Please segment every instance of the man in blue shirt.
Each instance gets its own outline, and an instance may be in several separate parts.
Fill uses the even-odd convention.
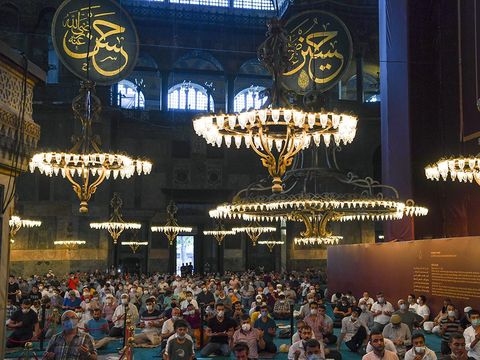
[[[63,304],[63,309],[64,311],[69,310],[75,311],[75,309],[82,303],[81,298],[77,297],[75,291],[71,290],[70,289],[69,296],[70,297],[65,298]]]
[[[101,317],[101,311],[98,307],[93,310],[93,318],[88,321],[86,325],[86,330],[92,337],[95,341],[97,347],[99,345],[98,341],[106,337],[109,333],[109,328],[108,321]]]
[[[265,342],[265,347],[264,351],[271,353],[277,353],[277,348],[273,341],[276,334],[276,324],[274,320],[268,316],[268,309],[266,305],[262,305],[260,309],[261,314],[259,318],[254,322],[254,327],[263,331],[263,338]]]

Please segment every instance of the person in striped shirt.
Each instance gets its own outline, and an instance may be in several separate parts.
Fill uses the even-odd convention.
[[[440,334],[442,338],[441,345],[441,352],[443,355],[447,355],[451,353],[451,348],[450,350],[449,344],[450,336],[455,333],[462,333],[463,329],[461,326],[459,319],[457,319],[455,309],[453,305],[449,304],[447,307],[447,317],[441,319],[439,323],[440,329]]]

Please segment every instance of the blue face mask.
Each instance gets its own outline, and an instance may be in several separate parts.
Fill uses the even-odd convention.
[[[261,316],[263,317],[265,317],[269,314],[265,311],[261,311]]]
[[[78,320],[76,319],[69,319],[64,321],[63,320],[62,326],[63,324],[63,329],[67,331],[72,330],[76,328],[78,324]]]
[[[471,322],[472,326],[479,326],[480,324],[480,319],[472,319]]]

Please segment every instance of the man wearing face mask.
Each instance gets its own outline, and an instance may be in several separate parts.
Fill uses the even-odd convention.
[[[31,301],[28,299],[24,299],[19,310],[15,311],[7,322],[7,327],[14,330],[11,335],[7,339],[6,347],[21,347],[33,337],[40,335],[40,330],[37,313],[31,309]]]
[[[336,324],[340,325],[342,319],[352,314],[352,308],[348,301],[347,297],[343,296],[339,302],[338,302],[333,311],[335,319],[335,324]]]
[[[43,357],[45,359],[52,359],[85,360],[83,359],[93,360],[97,360],[97,353],[94,347],[94,342],[91,336],[86,333],[82,333],[78,331],[78,319],[76,315],[73,311],[67,311],[62,315],[61,319],[63,331],[53,336],[49,342]]]
[[[443,355],[447,355],[451,353],[449,342],[451,336],[456,333],[462,333],[463,330],[460,324],[460,322],[457,318],[455,309],[453,305],[449,304],[446,309],[447,316],[439,321],[439,325],[440,331],[439,335],[442,337],[441,348],[441,352]]]
[[[394,310],[393,306],[387,301],[386,301],[384,296],[382,292],[378,292],[377,295],[377,301],[372,305],[371,310],[373,314],[374,320],[374,325],[372,330],[382,331],[385,325],[389,323],[391,315],[393,314]]]
[[[361,298],[359,301],[359,307],[362,311],[359,317],[359,318],[366,326],[368,330],[372,330],[374,323],[373,314],[369,309],[369,308],[364,299],[365,298]]]
[[[413,328],[422,320],[422,318],[414,312],[409,310],[409,308],[408,303],[403,299],[399,299],[398,302],[399,310],[395,311],[394,314],[396,314],[400,316],[401,320],[401,322],[407,325],[408,326],[411,333],[413,332]]]
[[[185,310],[189,304],[191,304],[195,307],[194,308],[198,310],[199,308],[197,300],[196,301],[193,297],[193,293],[191,291],[187,291],[185,300],[183,300],[180,304],[180,306],[181,310]]]
[[[210,291],[209,290],[206,284],[203,284],[202,287],[201,291],[197,296],[197,303],[201,306],[205,306],[210,303],[213,302],[215,302],[215,298],[212,292]]]
[[[146,300],[146,310],[141,314],[140,319],[139,327],[142,328],[142,332],[134,337],[135,344],[159,345],[161,341],[161,329],[165,320],[161,315],[160,311],[155,308],[155,297],[151,297]]]
[[[131,314],[131,320],[133,324],[137,324],[139,316],[138,312],[137,307],[129,302],[129,295],[124,293],[121,297],[121,304],[116,308],[114,313],[112,319],[114,325],[110,331],[110,337],[120,337],[124,336],[125,315]]]
[[[244,343],[248,345],[249,351],[248,351],[250,359],[257,359],[259,350],[263,350],[265,347],[265,343],[263,339],[263,333],[261,330],[253,328],[251,325],[249,315],[242,315],[241,320],[240,329],[236,330],[233,335],[231,343],[232,350],[236,344],[240,343]]]
[[[297,317],[301,319],[302,319],[309,315],[310,313],[310,304],[315,301],[315,294],[311,293],[309,293],[306,298],[307,300],[306,304],[302,305],[300,308],[299,313]]]
[[[385,343],[384,338],[381,332],[377,331],[372,331],[370,334],[370,338],[369,345],[374,349],[362,357],[362,360],[398,360],[399,358],[395,352],[385,349]]]
[[[182,319],[182,316],[181,311],[178,307],[174,307],[176,308],[173,308],[171,314],[171,318],[163,322],[161,334],[162,338],[165,342],[169,337],[175,333],[174,324],[176,321]]]
[[[480,312],[476,310],[470,310],[469,315],[471,326],[466,328],[463,334],[465,338],[466,345],[466,349],[468,352],[468,356],[477,359],[475,360],[480,360]]]
[[[399,358],[403,358],[406,351],[406,347],[411,344],[411,333],[407,325],[401,322],[401,317],[397,314],[391,315],[390,323],[385,326],[383,330],[383,335],[385,339],[389,339],[395,344],[397,354]]]
[[[310,304],[310,314],[306,317],[304,318],[305,324],[309,325],[311,328],[314,334],[316,339],[322,340],[323,338],[323,317],[319,315],[318,310],[318,303],[314,302]]]
[[[435,352],[428,348],[425,344],[425,339],[424,335],[420,333],[415,333],[417,334],[412,335],[412,348],[405,353],[405,360],[437,360],[437,356],[436,356]]]
[[[325,359],[324,349],[322,344],[316,339],[311,339],[306,342],[305,347],[305,351],[306,359],[309,360],[316,360]]]
[[[285,295],[282,291],[278,294],[278,298],[275,302],[273,309],[273,314],[275,319],[289,319],[290,317],[290,303],[286,300]]]
[[[260,309],[260,317],[255,321],[254,326],[256,328],[262,330],[263,334],[263,339],[265,342],[265,351],[271,353],[277,353],[277,348],[273,341],[276,334],[276,324],[274,320],[269,316],[268,309],[267,305],[262,305]]]
[[[202,357],[207,357],[213,353],[220,352],[222,356],[228,356],[230,353],[229,340],[233,335],[236,325],[235,321],[225,316],[225,306],[220,303],[216,303],[216,316],[208,321],[206,331],[207,338],[209,336],[209,341],[201,352]]]
[[[340,335],[337,342],[337,351],[339,351],[343,340],[345,344],[352,352],[357,352],[364,342],[367,336],[367,330],[365,325],[359,320],[359,316],[362,311],[360,308],[354,308],[351,315],[346,317],[342,319],[342,325]]]

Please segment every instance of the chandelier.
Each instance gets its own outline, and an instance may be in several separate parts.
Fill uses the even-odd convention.
[[[265,226],[260,224],[256,221],[253,222],[246,226],[235,227],[231,229],[236,233],[242,233],[242,232],[246,233],[251,240],[253,246],[256,246],[257,241],[260,236],[264,233],[272,233],[276,231],[276,227],[269,226]]]
[[[282,192],[282,178],[297,153],[313,144],[319,147],[323,139],[324,145],[329,146],[332,138],[334,143],[339,146],[341,142],[347,144],[353,141],[356,132],[357,118],[351,115],[331,112],[309,113],[292,109],[270,108],[245,112],[239,114],[204,116],[198,119],[194,120],[193,124],[196,134],[203,137],[207,143],[219,147],[224,143],[229,149],[233,141],[238,149],[243,144],[248,148],[252,148],[261,159],[263,166],[267,168],[270,175],[273,179],[272,192]]]
[[[276,245],[283,245],[284,243],[284,241],[280,241],[268,240],[266,241],[258,241],[258,244],[262,245],[266,245],[268,248],[270,253],[272,253],[273,249],[275,246]]]
[[[26,219],[22,219],[18,216],[14,215],[9,220],[9,225],[10,243],[14,244],[15,240],[15,236],[20,229],[23,228],[27,228],[40,227],[42,223],[41,221],[32,220]]]
[[[343,236],[329,235],[325,236],[313,237],[298,237],[294,238],[294,243],[297,245],[334,245],[339,243],[339,241],[343,239]]]
[[[88,213],[88,202],[97,189],[106,179],[129,178],[136,174],[150,174],[152,167],[152,162],[132,158],[124,154],[112,153],[105,153],[100,148],[100,140],[98,136],[92,134],[91,121],[97,121],[101,110],[101,104],[99,99],[95,94],[95,87],[93,81],[83,81],[81,86],[80,93],[72,102],[74,118],[80,121],[82,126],[81,134],[74,137],[74,145],[68,152],[42,152],[34,155],[29,164],[29,168],[32,173],[37,169],[40,173],[50,177],[61,176],[69,181],[80,202],[80,213]]]
[[[113,210],[113,212],[108,222],[90,223],[90,227],[93,229],[101,230],[103,229],[108,231],[113,240],[113,243],[116,244],[120,236],[124,230],[132,229],[137,230],[141,228],[141,224],[132,222],[125,222],[122,217],[120,210],[122,206],[123,202],[118,193],[114,193],[112,198],[110,204]]]
[[[170,246],[172,245],[179,233],[187,233],[192,232],[193,228],[191,227],[183,227],[179,225],[175,217],[176,213],[177,213],[178,209],[174,202],[170,201],[169,205],[167,207],[167,212],[168,216],[166,224],[163,226],[152,226],[151,229],[152,232],[163,232],[166,236],[168,240]]]
[[[477,156],[473,156],[469,157],[460,157],[456,158],[442,159],[433,164],[428,165],[425,170],[426,179],[438,181],[441,179],[445,181],[447,180],[449,176],[452,181],[467,182],[473,182],[473,179],[480,186],[480,158]]]
[[[63,240],[59,241],[54,241],[54,245],[59,246],[65,246],[69,251],[74,249],[81,245],[85,245],[86,243],[86,241],[76,240]]]
[[[231,230],[226,230],[221,228],[217,230],[207,230],[203,231],[203,234],[207,236],[213,236],[216,240],[218,245],[221,246],[224,240],[227,235],[235,235],[236,233],[235,231]]]
[[[288,38],[280,20],[273,18],[269,25],[266,40],[258,50],[258,57],[272,74],[273,83],[270,92],[269,104],[266,109],[248,111],[237,114],[203,116],[193,121],[193,126],[196,134],[204,138],[208,144],[220,147],[223,143],[229,148],[233,142],[238,149],[243,145],[253,150],[260,158],[264,167],[266,167],[272,180],[271,190],[275,193],[283,192],[283,177],[288,169],[292,164],[294,157],[301,151],[308,148],[313,144],[318,147],[323,142],[327,147],[332,142],[337,145],[351,143],[356,135],[357,119],[355,115],[322,109],[316,112],[305,112],[301,110],[294,109],[285,95],[278,80],[289,65]]]
[[[126,242],[121,242],[121,245],[126,246],[130,246],[131,249],[133,253],[137,253],[135,252],[142,246],[148,246],[148,242],[129,241],[124,241]]]

